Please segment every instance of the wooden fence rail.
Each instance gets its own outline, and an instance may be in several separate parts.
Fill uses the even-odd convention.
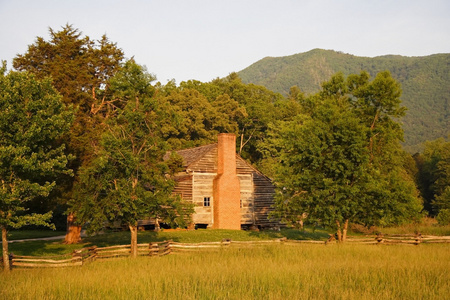
[[[10,254],[11,268],[44,268],[67,267],[81,266],[88,263],[96,260],[130,256],[131,250],[131,245],[119,245],[117,246],[99,247],[95,246],[87,247],[76,250],[69,254],[53,256],[22,256]],[[154,242],[143,244],[138,244],[138,256],[162,256],[174,253],[181,253],[189,251],[197,251],[217,249],[233,246],[238,247],[254,246],[280,243],[292,245],[305,244],[328,244],[335,241],[332,235],[328,241],[304,240],[290,240],[283,238],[271,240],[249,241],[233,241],[225,239],[220,242],[184,243],[175,242],[171,240],[160,242]],[[392,244],[403,244],[418,245],[422,243],[450,243],[450,236],[433,236],[416,234],[418,235],[383,235],[359,236],[349,236],[346,242],[354,244],[383,244],[387,245]],[[2,266],[2,258],[0,258],[0,262]]]
[[[401,244],[418,245],[422,243],[450,243],[450,236],[436,236],[416,234],[395,234],[387,235],[380,234],[376,235],[371,235],[359,237],[352,236],[348,237],[347,242],[353,243],[374,244],[384,244],[388,245],[397,244]]]

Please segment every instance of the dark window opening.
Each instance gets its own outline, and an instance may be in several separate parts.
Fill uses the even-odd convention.
[[[204,197],[203,201],[203,205],[206,207],[209,207],[210,205],[210,197]]]

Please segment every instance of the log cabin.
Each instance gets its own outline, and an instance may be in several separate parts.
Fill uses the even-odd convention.
[[[194,204],[194,213],[192,217],[192,223],[198,228],[234,229],[257,229],[279,227],[279,222],[269,218],[269,214],[272,210],[274,191],[274,187],[271,180],[247,162],[236,153],[236,135],[223,133],[218,135],[218,143],[182,150],[176,151],[183,159],[183,171],[175,174],[174,178],[176,182],[174,193],[179,194],[184,200]]]

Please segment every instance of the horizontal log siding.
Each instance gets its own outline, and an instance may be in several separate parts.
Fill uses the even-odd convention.
[[[270,179],[265,176],[236,154],[236,159],[237,173],[241,183],[241,197],[242,203],[241,212],[242,224],[251,224],[258,225],[262,227],[279,226],[279,222],[269,220],[268,215],[272,210],[274,191],[274,187]],[[192,201],[195,205],[193,219],[194,224],[212,224],[213,186],[212,188],[213,180],[217,173],[217,145],[214,147],[209,147],[207,151],[203,152],[201,157],[197,161],[193,161],[187,168],[187,172],[192,175],[192,180],[178,180],[175,192],[181,194],[185,200]],[[210,196],[211,203],[211,207],[203,207],[203,198]],[[189,195],[189,188],[192,192]]]
[[[192,202],[193,197],[192,192],[192,175],[184,175],[177,178],[178,177],[175,178],[176,184],[173,193],[176,194],[180,195],[183,199],[187,201]]]
[[[254,213],[253,215],[254,209],[254,192],[253,185],[252,174],[239,174],[238,177],[240,181],[241,206],[241,224],[254,224]]]
[[[259,172],[243,159],[239,156],[237,156],[237,170],[238,174],[251,174],[252,178],[253,190],[254,220],[254,224],[263,227],[271,227],[280,225],[278,221],[270,220],[269,217],[270,212],[273,211],[272,205],[274,204],[274,198],[275,188],[270,179]]]
[[[193,202],[195,206],[194,208],[195,212],[193,216],[193,222],[196,224],[207,224],[211,225],[213,221],[212,215],[213,203],[213,180],[217,174],[214,173],[193,173]],[[210,197],[210,206],[205,208],[204,204],[204,197]]]
[[[259,173],[253,173],[254,194],[255,216],[255,224],[264,227],[278,226],[280,225],[278,221],[270,220],[269,217],[270,212],[273,211],[272,205],[274,204],[274,196],[275,190],[273,185],[269,179],[263,175]]]

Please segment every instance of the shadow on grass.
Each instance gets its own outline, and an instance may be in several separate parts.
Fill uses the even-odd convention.
[[[302,230],[296,229],[282,229],[281,231],[284,236],[288,239],[297,240],[327,240],[329,237],[329,231],[323,228],[316,228],[306,227]]]
[[[13,240],[29,239],[36,238],[50,237],[57,236],[65,235],[67,233],[64,231],[56,231],[49,229],[43,230],[39,229],[33,230],[26,230],[20,229],[18,230],[9,230],[8,233],[8,240],[12,241]]]
[[[206,229],[192,230],[188,231],[184,230],[176,231],[163,230],[159,232],[149,231],[138,232],[138,243],[142,244],[146,243],[170,240],[176,242],[189,243],[212,242],[218,242],[227,239],[237,241],[252,241],[276,239],[285,237],[294,240],[325,240],[329,237],[328,232],[324,229],[320,228],[314,229],[308,227],[302,230],[284,228],[279,231],[265,230],[267,231],[250,231],[238,230]],[[129,231],[121,231],[119,232],[107,232],[100,234],[83,238],[82,243],[71,245],[67,245],[63,244],[63,240],[59,241],[35,241],[15,243],[10,244],[9,251],[17,255],[46,256],[68,254],[72,253],[76,249],[92,246],[104,247],[118,245],[129,245],[131,237]]]
[[[329,237],[329,232],[323,228],[319,228],[305,227],[304,229],[300,229],[284,228],[279,231],[272,231],[270,230],[257,232],[251,232],[250,235],[252,236],[259,237],[262,239],[266,238],[273,239],[286,237],[287,239],[296,240],[327,240]]]
[[[46,256],[71,254],[73,250],[83,248],[84,244],[65,245],[62,240],[60,241],[37,241],[21,242],[9,244],[8,248],[10,253],[17,255],[34,256]]]
[[[125,245],[130,244],[131,240],[131,235],[130,231],[124,231],[117,232],[106,232],[101,234],[95,235],[90,236],[83,238],[82,242],[87,244],[88,247],[94,245],[99,247],[103,247],[117,245]],[[153,231],[145,231],[143,232],[138,232],[138,243],[147,243],[154,242],[163,241],[166,239],[163,237],[158,235],[158,233]],[[175,239],[172,240],[176,241]]]

